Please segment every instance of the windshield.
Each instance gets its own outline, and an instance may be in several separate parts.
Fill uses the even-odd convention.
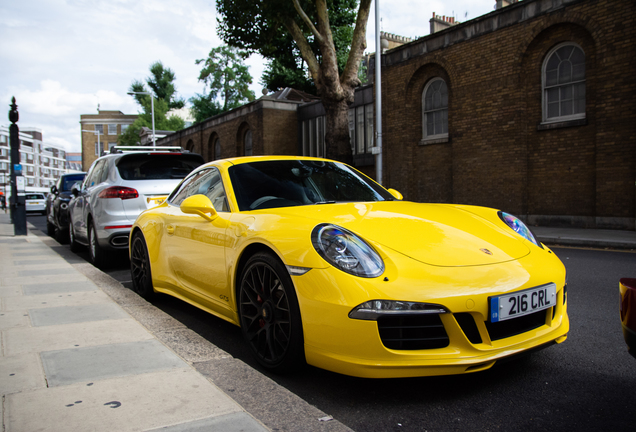
[[[393,195],[358,172],[343,164],[331,162],[304,160],[281,160],[256,162],[233,166],[228,170],[240,211],[270,208],[343,202],[363,202],[393,200]]]
[[[204,163],[201,156],[197,154],[177,154],[171,153],[161,154],[155,153],[149,154],[145,153],[124,155],[117,163],[117,167],[120,175],[123,180],[148,180],[171,179],[183,179],[195,168]]]
[[[75,175],[64,176],[62,181],[61,183],[62,191],[71,191],[72,187],[75,183],[80,182],[84,179],[85,175],[86,174],[77,174]]]

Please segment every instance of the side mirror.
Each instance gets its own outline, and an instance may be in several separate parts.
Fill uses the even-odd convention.
[[[80,192],[81,184],[80,182],[76,182],[72,187],[71,189],[71,193],[76,197],[79,196]]]
[[[394,189],[390,188],[388,190],[391,194],[392,195],[398,200],[403,200],[403,195],[398,191]]]
[[[54,185],[53,184],[50,188],[51,195],[52,194],[57,194],[57,190],[58,191],[56,186]]]
[[[180,210],[184,213],[189,214],[196,214],[204,218],[209,221],[212,221],[218,217],[218,215],[212,203],[208,197],[201,194],[193,195],[185,199],[180,206]]]

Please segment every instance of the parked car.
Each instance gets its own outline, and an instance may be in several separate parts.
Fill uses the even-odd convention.
[[[317,367],[359,377],[402,377],[468,373],[488,369],[500,360],[567,340],[568,326],[565,266],[551,250],[539,242],[521,220],[507,213],[488,208],[450,204],[426,204],[403,201],[400,192],[384,188],[346,164],[318,158],[276,157],[250,157],[213,161],[194,170],[162,204],[142,213],[133,225],[129,248],[133,289],[147,299],[157,292],[170,294],[241,327],[244,338],[262,366],[278,373],[306,362]]]
[[[620,313],[623,335],[628,347],[628,351],[632,356],[636,358],[636,278],[623,278],[619,280],[620,302]]]
[[[80,244],[88,246],[90,259],[94,265],[101,266],[113,251],[127,249],[129,232],[135,219],[144,210],[160,204],[187,174],[204,162],[200,155],[175,149],[143,147],[124,152],[115,147],[112,153],[98,158],[90,167],[82,184],[72,188],[73,197],[69,204],[69,239],[72,250],[76,250]]]
[[[32,212],[38,212],[42,214],[46,214],[46,197],[44,193],[25,193],[25,205],[27,213]]]
[[[83,181],[86,173],[82,172],[80,173],[72,173],[62,174],[55,184],[51,188],[46,200],[47,232],[49,236],[55,236],[60,241],[65,241],[68,235],[68,227],[69,223],[68,212],[68,204],[72,196],[71,189],[75,183]]]

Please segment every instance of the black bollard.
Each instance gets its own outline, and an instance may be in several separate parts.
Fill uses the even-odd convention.
[[[9,111],[10,129],[11,165],[11,197],[10,204],[11,218],[14,225],[14,235],[27,235],[24,178],[22,175],[20,156],[20,150],[19,129],[17,125],[19,118],[15,97],[12,97],[11,110]]]

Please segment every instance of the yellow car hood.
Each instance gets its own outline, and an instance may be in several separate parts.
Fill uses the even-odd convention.
[[[498,218],[495,210],[489,210],[493,217],[493,222],[471,212],[452,205],[395,202],[329,204],[277,209],[276,214],[312,219],[317,223],[333,223],[349,230],[371,243],[382,245],[424,263],[437,266],[472,266],[493,264],[518,259],[528,254],[531,250],[524,244],[525,240],[503,224]]]

